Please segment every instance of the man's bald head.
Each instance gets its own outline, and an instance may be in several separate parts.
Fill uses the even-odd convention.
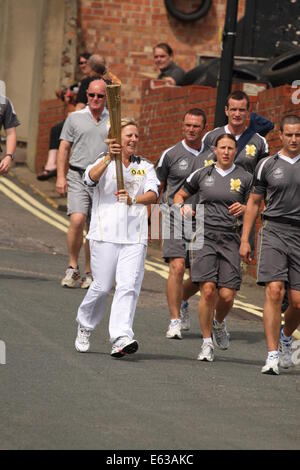
[[[98,54],[93,54],[89,59],[88,63],[94,73],[101,76],[106,72],[106,62],[104,57]]]

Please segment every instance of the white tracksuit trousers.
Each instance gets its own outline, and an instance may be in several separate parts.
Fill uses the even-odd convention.
[[[91,261],[91,265],[93,280],[78,310],[77,318],[77,322],[85,328],[92,330],[100,323],[106,311],[107,297],[115,282],[116,283],[114,296],[111,308],[109,327],[110,340],[112,344],[118,337],[127,336],[132,339],[134,335],[132,328],[135,312],[144,274],[144,268],[146,253],[146,246],[141,244],[122,244],[94,241],[90,241]]]

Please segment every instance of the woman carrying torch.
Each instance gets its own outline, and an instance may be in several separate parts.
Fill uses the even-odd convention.
[[[90,228],[87,237],[90,241],[93,281],[84,299],[79,308],[77,317],[78,327],[78,332],[75,344],[76,351],[87,352],[90,347],[90,334],[101,321],[105,313],[108,294],[115,283],[115,290],[110,314],[109,329],[110,340],[112,344],[111,356],[118,358],[137,352],[138,344],[134,338],[133,327],[134,316],[143,278],[148,234],[148,217],[147,206],[156,202],[159,184],[153,165],[145,159],[135,155],[139,136],[136,122],[132,119],[121,119],[121,145],[117,143],[115,138],[110,140],[109,153],[101,156],[95,163],[86,169],[84,177],[85,183],[89,186],[94,186],[94,192]],[[121,156],[122,177],[125,189],[118,189],[117,184],[118,174],[118,166],[111,161]]]

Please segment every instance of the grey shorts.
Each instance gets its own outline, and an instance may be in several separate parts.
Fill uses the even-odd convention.
[[[79,172],[69,169],[67,176],[68,192],[67,197],[68,215],[75,213],[82,213],[86,215],[89,224],[90,219],[92,202],[93,194],[93,188],[86,186],[83,181],[82,177]]]
[[[170,232],[168,237],[163,239],[162,248],[162,256],[167,263],[170,258],[185,258],[185,267],[190,269],[190,254],[189,249],[190,245],[189,241],[184,237],[183,230],[175,236],[174,231],[174,222],[171,217],[170,226]]]
[[[239,253],[240,241],[240,236],[238,233],[215,231],[205,229],[204,244],[202,249],[191,252],[191,277],[193,282],[201,283],[206,282],[214,282],[218,288],[223,287],[239,290],[241,283],[241,262]]]
[[[264,220],[258,234],[257,247],[257,284],[264,285],[269,282],[276,281],[282,281],[286,283],[288,288],[296,290],[300,290],[300,228],[285,224]]]

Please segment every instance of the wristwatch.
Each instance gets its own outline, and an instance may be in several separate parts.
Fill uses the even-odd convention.
[[[132,205],[136,204],[136,198],[134,195],[131,199],[132,201]]]
[[[14,158],[13,154],[9,153],[8,153],[4,156],[10,156],[13,161],[14,159]]]

